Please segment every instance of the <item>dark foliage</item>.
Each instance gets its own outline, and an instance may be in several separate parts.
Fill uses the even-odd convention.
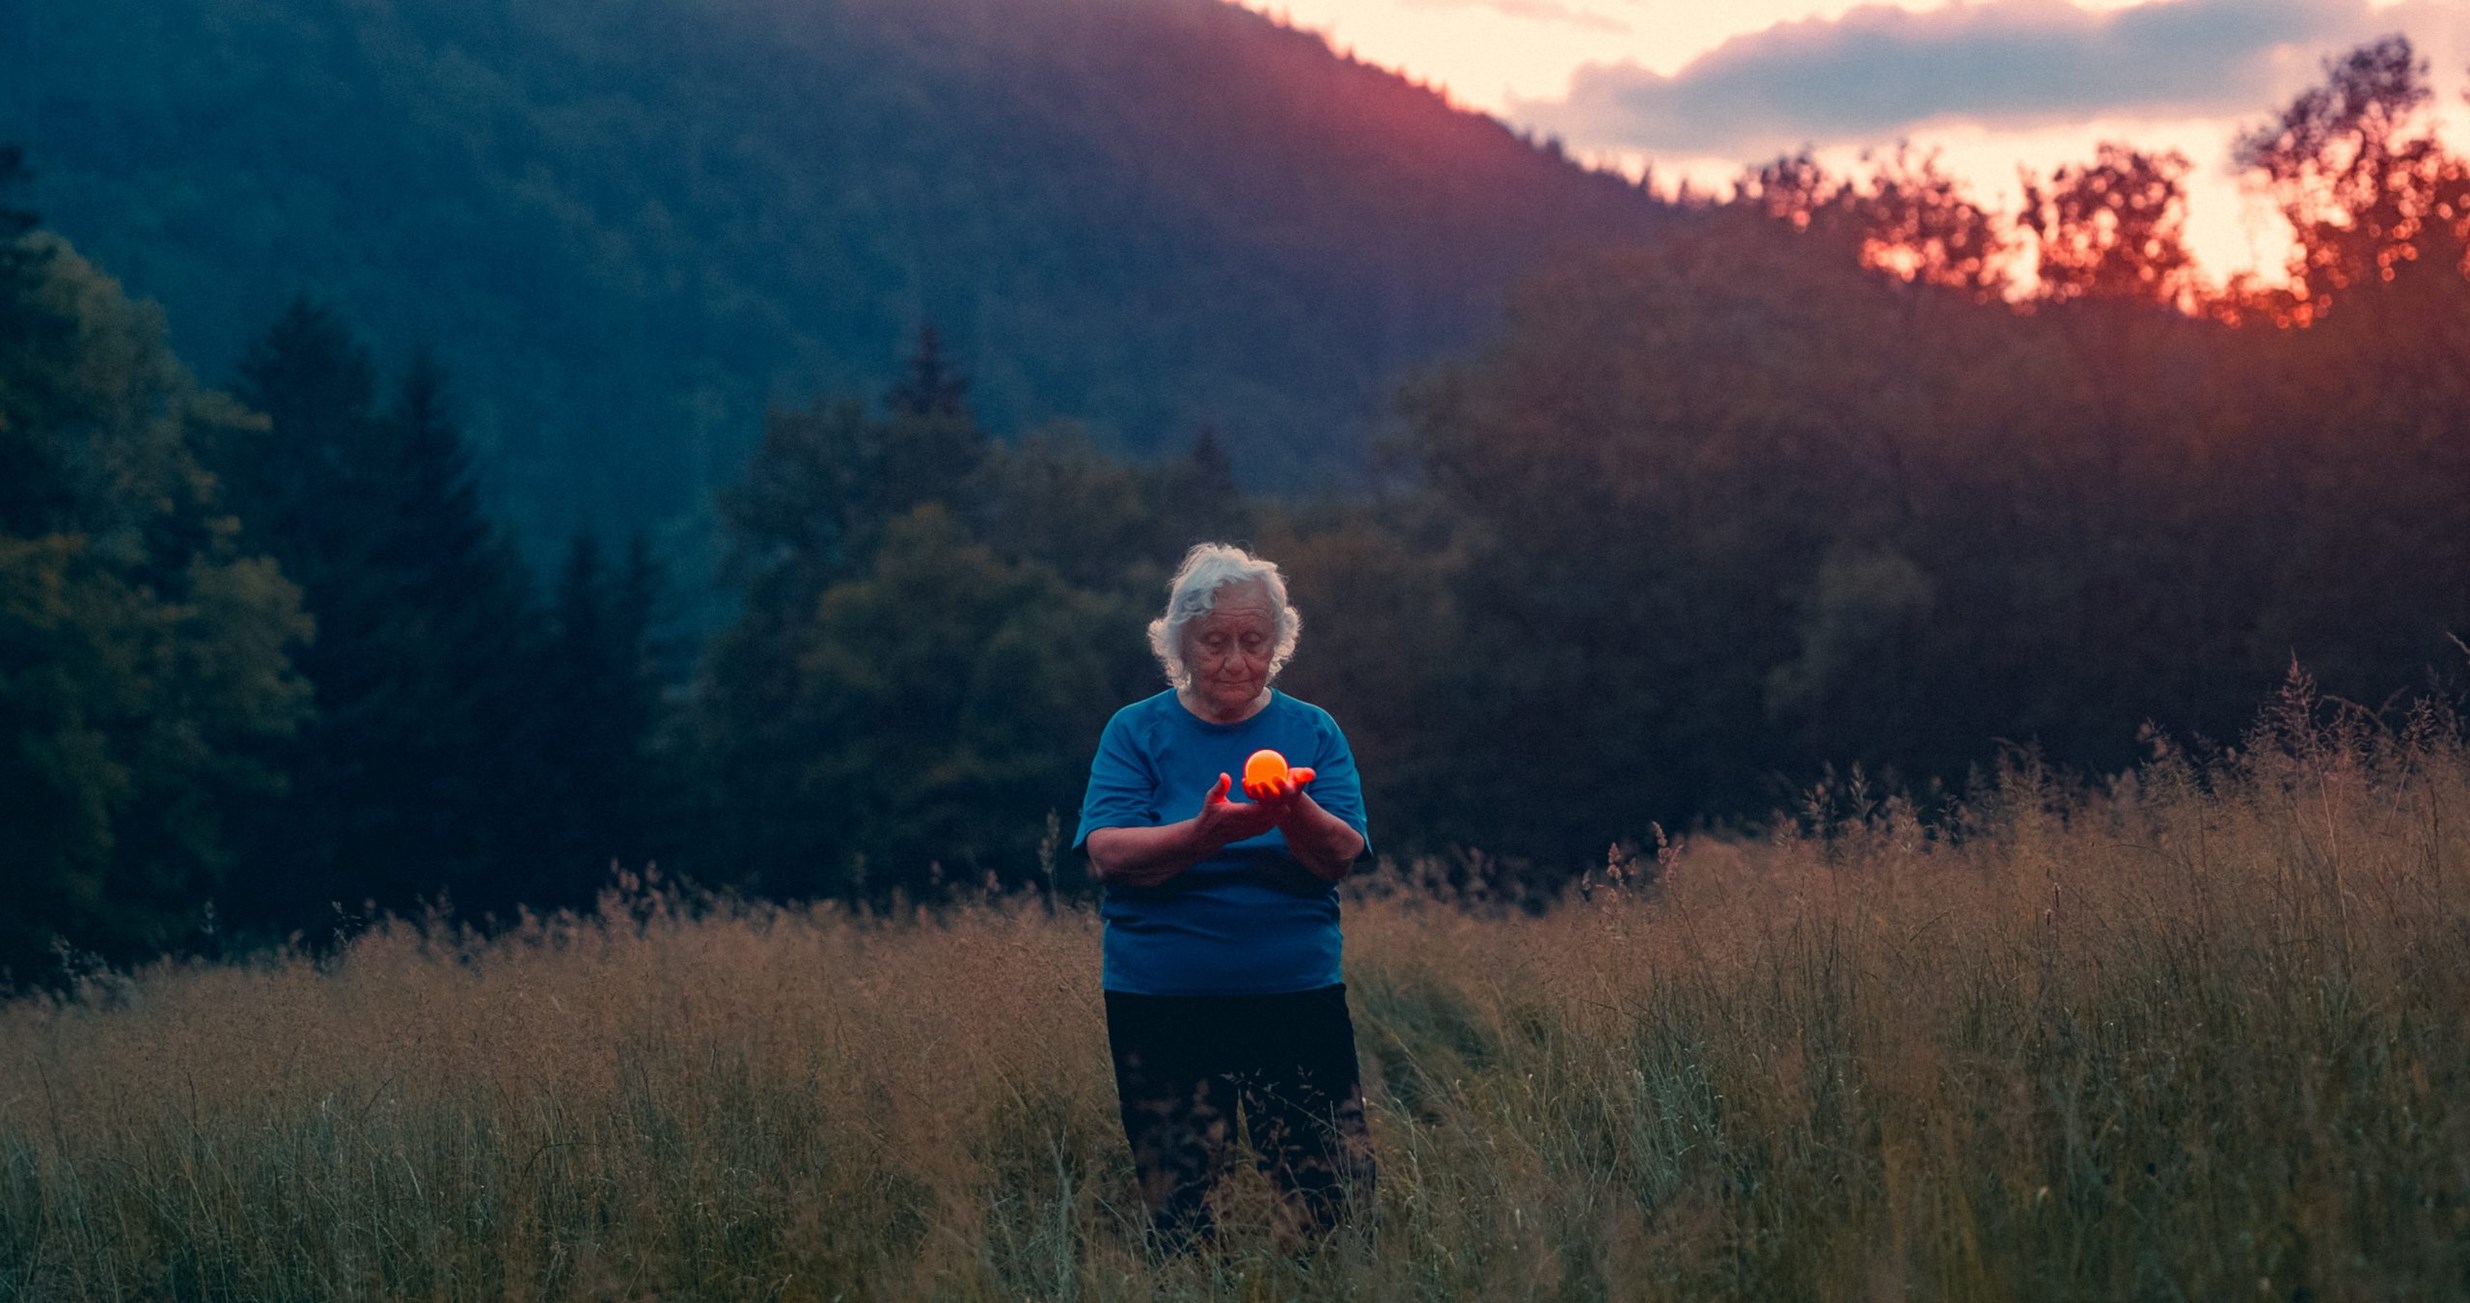
[[[236,874],[228,812],[281,783],[269,751],[303,719],[308,693],[285,656],[309,634],[295,587],[237,536],[195,451],[245,420],[229,403],[197,391],[163,344],[160,318],[18,213],[0,250],[0,630],[0,827],[7,830],[5,905],[0,903],[0,982],[49,980],[97,955],[111,960],[202,943],[215,925],[208,906]]]
[[[2461,691],[2470,606],[2470,205],[2449,196],[2464,167],[2414,114],[2428,99],[2407,44],[2396,39],[2341,59],[2246,154],[2302,224],[2295,297],[2197,289],[2181,241],[2184,161],[2116,146],[2027,189],[2043,276],[2018,303],[1983,299],[1978,238],[1945,239],[1975,221],[1913,220],[1904,197],[1959,216],[1968,206],[1897,158],[1864,183],[1828,177],[1803,157],[1767,167],[1686,231],[1652,245],[1571,260],[1526,285],[1500,343],[1412,392],[1403,449],[1421,475],[1405,501],[1306,527],[1286,549],[1301,594],[1416,593],[1387,619],[1350,612],[1336,650],[1325,622],[1294,676],[1365,733],[1364,750],[1397,765],[1383,809],[1406,812],[1407,838],[1575,865],[1660,823],[1762,816],[1833,766],[1858,765],[1890,785],[1957,788],[2003,744],[2076,766],[2111,769],[2131,761],[2140,726],[2233,739],[2295,658],[2337,693],[2374,705],[2398,692]]]
[[[1036,137],[1083,168],[1017,194],[1024,220],[1112,222],[1128,264],[987,262],[1021,232],[952,215],[1018,179],[952,138],[954,197],[905,196],[952,247],[901,266],[983,294],[971,312],[905,303],[886,341],[923,319],[972,323],[955,339],[921,328],[899,373],[826,391],[880,394],[771,410],[741,475],[716,496],[723,578],[737,606],[695,656],[666,641],[662,567],[641,533],[618,559],[582,532],[541,601],[479,484],[524,459],[504,411],[474,440],[437,360],[416,353],[392,387],[336,311],[298,301],[242,355],[237,405],[189,386],[148,313],[11,208],[0,220],[0,787],[30,885],[0,929],[0,964],[24,964],[53,934],[114,955],[197,942],[212,898],[246,929],[305,925],[333,901],[403,907],[444,894],[469,911],[582,902],[614,860],[779,897],[928,898],[962,885],[1037,881],[1071,822],[1106,713],[1158,685],[1142,634],[1175,558],[1201,539],[1249,541],[1288,568],[1307,634],[1285,686],[1334,710],[1354,739],[1385,851],[1479,850],[1553,877],[1666,826],[1766,816],[1838,765],[1923,794],[1956,792],[2005,746],[2101,770],[2131,760],[2141,726],[2233,738],[2295,658],[2342,697],[2461,692],[2470,600],[2470,172],[2427,125],[2423,65],[2396,41],[2356,52],[2240,148],[2299,228],[2292,289],[2202,285],[2183,247],[2185,160],[2117,145],[2029,184],[2022,215],[1987,212],[1929,158],[1897,153],[1856,178],[1785,158],[1637,240],[1561,251],[1520,283],[1492,343],[1406,388],[1384,481],[1310,499],[1249,497],[1241,482],[1300,448],[1276,433],[1284,398],[1149,433],[1145,459],[1066,421],[996,440],[989,417],[1031,390],[1087,402],[1173,363],[1214,411],[1243,357],[1311,401],[1359,380],[1270,352],[1096,353],[1091,388],[1042,388],[984,324],[1058,284],[1093,276],[1082,326],[1174,337],[1176,317],[1110,275],[1231,275],[1187,196],[1142,215],[1112,207],[1125,168],[1200,138],[1129,115],[1177,76],[1209,86],[1193,110],[1248,154],[1208,182],[1270,174],[1272,146],[1243,133],[1271,108],[1174,61],[1138,73],[941,0],[894,15],[863,4],[777,14],[764,42],[836,59],[826,35],[926,33],[901,73],[1019,109],[1018,133],[1095,115],[1115,134]],[[1227,201],[1291,263],[1369,256],[1370,280],[1456,303],[1480,281],[1366,253],[1355,238],[1434,176],[1497,183],[1532,155],[1458,151],[1426,171],[1377,152],[1362,174],[1399,182],[1379,204],[1340,186],[1293,198],[1321,227]],[[756,37],[745,13],[699,28],[645,11],[460,18],[406,7],[353,21],[563,41],[577,105],[600,70],[693,56],[732,71]],[[1178,42],[1231,31],[1394,134],[1477,129],[1259,19],[1180,1],[1142,11]],[[854,121],[832,177],[867,176],[920,121]],[[686,238],[706,269],[783,248],[723,223]],[[677,291],[679,331],[740,297],[753,272]],[[559,410],[577,422],[658,382],[604,357],[610,391]],[[1050,55],[1105,104],[1035,107]],[[754,168],[789,146],[762,130],[699,156]],[[1289,154],[1327,161],[1349,138],[1279,119]],[[1253,330],[1268,299],[1220,297],[1202,315]],[[1465,209],[1419,235],[1475,259]],[[607,343],[574,322],[536,335],[540,352]],[[751,330],[768,347],[809,348],[785,318]],[[695,84],[760,109],[766,91],[725,79]],[[847,230],[909,230],[862,204]],[[1192,172],[1147,172],[1142,186],[1200,185]],[[1057,32],[1098,10],[1057,1]],[[1340,294],[1334,328],[1371,329]],[[640,451],[612,426],[601,461]],[[506,89],[467,69],[477,103]],[[365,41],[348,60],[409,58]],[[594,520],[588,488],[560,509]],[[2028,241],[2040,276],[2014,282]]]
[[[578,533],[559,572],[548,615],[546,658],[531,694],[531,710],[543,721],[534,762],[548,786],[539,806],[541,854],[512,898],[540,906],[582,901],[607,884],[612,866],[635,870],[673,855],[685,811],[659,746],[664,692],[655,650],[666,578],[647,536],[637,532],[615,560],[606,557],[596,534]]]
[[[1070,429],[1042,431],[1009,446],[992,445],[956,400],[943,412],[921,412],[895,389],[879,418],[851,402],[774,415],[745,482],[723,498],[732,573],[746,595],[742,616],[712,640],[689,714],[706,833],[682,861],[690,873],[781,895],[931,895],[941,883],[1031,880],[1048,818],[1075,815],[1086,758],[1080,752],[1110,712],[1154,675],[1140,647],[1146,589],[1162,579],[1163,502],[1189,478],[1180,469],[1144,472],[1106,458]]]
[[[646,853],[648,831],[605,823],[613,810],[649,817],[649,786],[636,760],[652,722],[643,659],[655,571],[638,548],[622,580],[605,580],[590,549],[569,563],[554,611],[543,613],[507,534],[487,513],[441,366],[425,351],[411,358],[389,403],[378,404],[373,360],[330,308],[296,301],[244,356],[236,394],[268,419],[262,428],[232,433],[215,457],[251,542],[268,550],[301,587],[318,636],[295,660],[315,691],[316,713],[287,760],[292,779],[285,798],[253,809],[236,903],[246,917],[299,927],[370,901],[391,909],[444,898],[471,912],[589,900],[612,858]]]

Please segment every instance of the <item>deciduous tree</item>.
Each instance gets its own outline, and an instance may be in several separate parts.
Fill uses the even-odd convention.
[[[59,243],[23,224],[0,248],[0,323],[38,322],[38,329],[0,335],[0,465],[11,472],[0,495],[0,826],[9,829],[9,907],[0,911],[0,978],[41,979],[53,940],[116,960],[195,943],[234,864],[227,809],[280,781],[267,749],[297,726],[309,692],[288,659],[311,632],[296,590],[268,558],[250,554],[191,450],[194,439],[233,431],[247,418],[227,400],[199,392],[164,343],[160,316]]]

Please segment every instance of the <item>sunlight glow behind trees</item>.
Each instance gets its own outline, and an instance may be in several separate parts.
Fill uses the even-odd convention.
[[[1498,0],[1246,0],[1252,7],[1326,36],[1337,49],[1439,87],[1456,102],[1520,123],[1516,101],[1549,102],[1564,96],[1579,66],[1631,61],[1656,74],[1672,75],[1731,39],[1785,23],[1833,21],[1857,6],[1847,0],[1756,0],[1726,5],[1643,5],[1616,0],[1503,3]],[[2242,182],[2228,157],[2235,137],[2256,124],[2251,116],[2166,116],[2109,110],[2023,126],[1949,117],[1874,138],[1811,141],[1816,159],[1838,173],[1863,169],[1870,154],[1892,154],[1901,135],[1918,151],[1937,151],[1941,165],[1992,208],[2013,210],[2024,204],[2018,169],[2043,175],[2092,155],[2106,141],[2127,140],[2156,157],[2174,150],[2190,160],[2183,179],[2185,239],[2198,275],[2217,283],[2244,274],[2266,284],[2282,284],[2293,233],[2269,198]],[[1650,171],[1667,188],[1685,181],[1699,191],[1723,191],[1761,156],[1678,156],[1641,150],[1573,148],[1576,157],[1637,176]],[[2464,81],[2455,32],[2409,31],[2434,61],[2438,95],[2432,111],[2459,136],[2470,118],[2458,92]],[[2294,46],[2275,58],[2276,80],[2253,88],[2258,104],[2284,98],[2317,74],[2320,59],[2338,54],[2338,43],[2320,48]],[[2405,17],[2424,25],[2426,7],[2385,3],[2367,17],[2396,31]],[[2074,0],[2081,11],[2105,12],[2131,8],[2140,0]],[[1869,0],[1919,12],[1943,7],[1923,0]]]

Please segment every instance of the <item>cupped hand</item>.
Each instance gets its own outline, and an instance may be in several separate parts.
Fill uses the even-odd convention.
[[[1247,781],[1244,785],[1245,793],[1257,802],[1285,805],[1291,802],[1315,777],[1315,771],[1309,767],[1297,767],[1289,770],[1280,778],[1258,782]]]
[[[1230,843],[1262,835],[1276,826],[1285,809],[1284,803],[1258,802],[1234,802],[1227,799],[1233,781],[1229,774],[1222,773],[1207,797],[1197,819],[1198,833],[1212,845],[1222,847]]]

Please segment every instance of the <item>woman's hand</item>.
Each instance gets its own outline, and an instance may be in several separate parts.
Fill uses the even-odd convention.
[[[1277,778],[1245,783],[1245,792],[1254,798],[1254,806],[1233,808],[1258,810],[1284,834],[1289,853],[1317,878],[1333,882],[1344,878],[1363,849],[1363,840],[1355,830],[1322,808],[1303,791],[1316,775],[1311,767],[1296,767]],[[1221,799],[1227,787],[1227,777],[1223,774],[1212,800]]]
[[[1215,850],[1233,842],[1263,835],[1279,825],[1287,807],[1285,802],[1257,801],[1245,803],[1232,802],[1227,798],[1233,782],[1230,775],[1222,773],[1208,796],[1196,821],[1196,833]],[[1286,800],[1291,801],[1294,792],[1290,789]],[[1248,792],[1255,786],[1247,783]]]
[[[1260,836],[1293,816],[1299,793],[1290,790],[1285,801],[1274,803],[1228,801],[1232,777],[1222,773],[1197,814],[1175,823],[1154,827],[1116,827],[1093,830],[1085,845],[1094,872],[1104,883],[1143,887],[1157,886],[1175,877],[1199,861],[1214,856],[1229,843]]]
[[[1315,778],[1315,771],[1309,767],[1298,767],[1286,771],[1280,778],[1258,782],[1247,780],[1244,784],[1245,793],[1257,802],[1291,802],[1292,798]]]
[[[1307,767],[1293,769],[1283,778],[1247,785],[1247,791],[1255,795],[1259,807],[1272,812],[1271,818],[1284,835],[1289,853],[1317,878],[1331,882],[1345,878],[1365,846],[1362,837],[1350,826],[1321,807],[1303,789],[1314,778],[1314,770]]]

